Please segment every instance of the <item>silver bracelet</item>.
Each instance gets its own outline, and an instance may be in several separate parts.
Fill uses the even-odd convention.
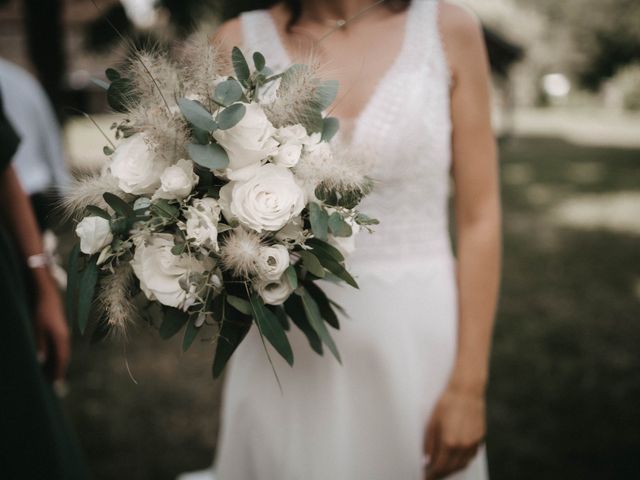
[[[26,261],[29,268],[33,269],[44,268],[50,266],[52,262],[50,257],[45,253],[35,254],[27,257]]]

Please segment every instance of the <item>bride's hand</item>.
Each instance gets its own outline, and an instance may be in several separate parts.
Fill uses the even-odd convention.
[[[476,454],[486,434],[485,409],[485,399],[483,394],[449,386],[443,393],[437,403],[425,432],[424,441],[424,452],[427,456],[428,462],[425,476],[426,480],[436,480],[447,476],[466,467]]]

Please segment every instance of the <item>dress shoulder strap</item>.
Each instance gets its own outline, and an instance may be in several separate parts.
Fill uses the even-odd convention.
[[[254,11],[245,12],[240,15],[244,50],[250,55],[257,51],[261,52],[265,57],[269,66],[276,67],[285,67],[289,62],[274,22],[267,10],[252,10]]]
[[[426,65],[429,71],[428,75],[443,78],[451,85],[451,75],[444,42],[441,34],[440,19],[441,0],[412,0],[411,8],[415,27],[411,38],[409,48],[412,65]]]

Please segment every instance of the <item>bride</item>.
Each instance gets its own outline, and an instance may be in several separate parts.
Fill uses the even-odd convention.
[[[296,364],[291,368],[274,351],[270,352],[282,384],[280,391],[255,328],[233,356],[227,371],[217,453],[214,467],[207,475],[218,480],[354,480],[483,479],[487,477],[485,450],[485,396],[491,335],[499,281],[500,257],[500,215],[496,153],[490,122],[488,61],[479,25],[464,9],[438,0],[291,0],[276,3],[267,9],[247,12],[221,26],[214,38],[226,48],[241,44],[248,52],[260,50],[272,66],[282,69],[313,50],[342,88],[331,115],[340,118],[343,130],[334,141],[375,152],[371,174],[378,186],[361,207],[381,222],[372,236],[361,232],[348,264],[360,283],[359,291],[327,284],[326,291],[348,314],[334,337],[342,357],[342,366],[330,356],[316,356],[299,330],[289,331]],[[456,259],[453,255],[448,230],[448,202],[451,184],[454,198]]]

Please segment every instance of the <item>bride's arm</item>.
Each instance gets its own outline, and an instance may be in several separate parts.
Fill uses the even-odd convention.
[[[455,365],[448,385],[434,411],[425,436],[425,450],[430,456],[429,478],[439,478],[464,467],[474,455],[485,434],[485,397],[492,332],[498,292],[501,260],[501,219],[496,148],[491,126],[490,103],[490,77],[486,51],[480,26],[472,16],[460,8],[443,3],[441,10],[441,29],[453,78],[451,97],[451,111],[453,126],[453,173],[455,184],[455,209],[457,244],[457,277],[459,293],[459,323],[458,346]]]

